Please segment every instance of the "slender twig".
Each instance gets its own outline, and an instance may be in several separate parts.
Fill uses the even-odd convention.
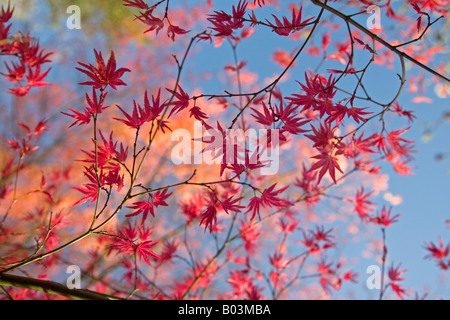
[[[17,167],[15,173],[14,183],[13,194],[13,198],[1,222],[0,227],[3,225],[11,209],[17,201],[17,189],[19,173],[20,169],[22,165],[22,161],[23,157],[24,156],[20,155]]]
[[[382,300],[385,290],[384,285],[384,280],[385,268],[387,256],[386,236],[385,228],[383,227],[381,228],[382,234],[383,247],[382,260],[381,280],[379,300]]]
[[[375,41],[381,44],[397,55],[407,59],[421,68],[429,72],[439,78],[445,81],[450,83],[450,79],[441,74],[435,70],[425,65],[404,52],[399,50],[397,47],[391,44],[378,36],[354,20],[349,16],[341,12],[318,0],[310,0],[315,4],[337,16],[344,20],[348,22],[370,37]]]
[[[84,289],[70,289],[66,286],[52,281],[36,279],[32,278],[8,274],[0,274],[0,286],[10,286],[30,289],[33,290],[37,290],[49,294],[54,294],[74,299],[83,300],[121,300],[121,298],[116,297],[92,291]]]

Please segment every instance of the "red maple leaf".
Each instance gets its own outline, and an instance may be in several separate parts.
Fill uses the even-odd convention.
[[[146,10],[150,7],[142,0],[124,0],[125,3],[123,4],[124,6],[133,7],[140,9]]]
[[[369,216],[369,211],[371,210],[371,206],[375,205],[375,203],[368,200],[366,199],[373,194],[373,191],[369,193],[364,194],[364,189],[362,186],[361,189],[357,191],[357,192],[354,199],[355,204],[354,211],[357,212],[360,218],[366,220]]]
[[[378,215],[370,218],[370,222],[375,223],[373,224],[381,225],[385,227],[389,227],[392,223],[397,222],[397,218],[402,214],[398,214],[391,217],[391,213],[392,207],[390,207],[387,211],[384,205],[381,211],[381,212],[377,214]]]
[[[185,30],[177,26],[171,25],[170,24],[167,30],[167,33],[170,39],[171,38],[174,42],[175,40],[175,35],[178,34],[178,35],[185,34],[191,31],[187,30]]]
[[[262,102],[263,109],[263,113],[262,113],[257,110],[253,108],[250,109],[256,114],[251,114],[256,120],[259,123],[265,126],[271,126],[274,121],[274,116],[272,112],[268,109],[264,102]]]
[[[172,94],[177,100],[170,103],[174,106],[170,113],[168,117],[170,118],[170,117],[173,113],[177,113],[181,111],[189,106],[189,95],[180,87],[182,86],[177,86],[178,92],[166,88],[166,90]]]
[[[133,205],[126,207],[135,210],[134,212],[126,215],[126,217],[130,217],[138,215],[142,213],[142,219],[141,224],[145,224],[144,223],[149,213],[154,217],[155,216],[154,211],[154,207],[151,201],[147,201],[144,200],[133,203]]]
[[[327,153],[322,153],[318,155],[317,155],[311,158],[318,159],[318,161],[314,163],[312,167],[310,169],[311,171],[320,169],[319,173],[318,182],[319,183],[327,171],[335,184],[337,183],[336,180],[336,169],[342,173],[343,173],[339,165],[337,158]]]
[[[283,208],[288,207],[293,205],[294,204],[285,199],[280,198],[277,196],[290,187],[288,186],[287,186],[278,190],[274,190],[277,184],[276,182],[275,184],[274,184],[268,188],[264,189],[261,196],[262,203],[270,207],[274,206],[279,208]]]
[[[302,30],[307,24],[311,20],[315,18],[313,17],[303,21],[301,21],[302,15],[302,6],[297,14],[294,8],[292,10],[292,18],[290,22],[287,17],[283,16],[282,23],[276,16],[272,14],[275,20],[275,24],[272,24],[269,20],[265,19],[268,23],[273,29],[273,31],[279,35],[284,36],[288,36],[292,32],[296,32]]]
[[[244,213],[246,214],[250,212],[252,212],[252,216],[251,216],[250,220],[253,220],[256,214],[261,221],[260,212],[261,207],[264,207],[263,201],[259,198],[255,196],[251,198],[248,205],[248,210]]]
[[[450,244],[449,244],[445,247],[443,246],[443,242],[441,238],[439,237],[438,241],[439,245],[437,247],[434,243],[430,242],[429,243],[425,245],[425,249],[431,253],[424,258],[427,258],[443,259],[445,258],[449,255],[450,249]]]
[[[201,215],[201,218],[200,225],[204,224],[205,226],[205,232],[207,227],[209,227],[211,233],[212,231],[214,226],[217,222],[217,209],[215,205],[216,204],[209,204],[206,209]]]
[[[108,85],[116,91],[116,86],[126,86],[126,84],[120,79],[125,72],[129,72],[132,71],[126,68],[122,68],[116,69],[116,61],[113,50],[111,50],[111,55],[106,66],[102,56],[101,50],[99,53],[94,49],[96,60],[96,67],[90,64],[89,65],[79,62],[78,63],[87,70],[77,67],[76,69],[85,74],[93,81],[82,82],[80,85],[90,85],[97,89],[102,88],[106,88]]]
[[[84,173],[90,182],[86,184],[83,184],[84,188],[78,187],[74,187],[73,189],[77,190],[84,194],[85,196],[73,204],[73,206],[79,205],[84,203],[90,199],[88,206],[98,199],[98,187],[97,178],[95,174],[92,169],[85,168],[85,172]]]

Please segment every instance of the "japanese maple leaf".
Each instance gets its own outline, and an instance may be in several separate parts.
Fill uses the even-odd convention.
[[[11,89],[9,89],[8,93],[14,95],[19,96],[23,96],[27,95],[31,88],[31,86],[29,85],[27,85],[23,87],[18,87]]]
[[[238,63],[236,67],[227,65],[227,66],[224,67],[224,68],[226,71],[235,72],[240,70],[246,66],[247,65],[247,61],[242,61]]]
[[[165,120],[160,120],[162,119],[158,120],[157,121],[158,125],[160,130],[165,134],[165,130],[168,130],[172,132],[172,130],[168,125],[169,121]]]
[[[400,116],[406,116],[408,119],[408,123],[409,123],[413,122],[416,117],[413,113],[413,111],[411,111],[403,110],[399,103],[397,102],[395,102],[391,109],[394,112],[398,112],[396,113]]]
[[[334,238],[336,238],[336,236],[331,235],[331,232],[333,232],[333,230],[332,228],[327,230],[325,230],[324,226],[317,226],[316,225],[315,230],[310,230],[311,233],[317,242],[319,242],[332,243]]]
[[[373,194],[373,191],[369,193],[364,194],[364,189],[362,186],[361,189],[357,191],[357,192],[354,198],[355,208],[354,206],[354,211],[358,213],[359,217],[362,219],[367,219],[369,216],[369,211],[371,210],[371,206],[375,205],[375,203],[368,200],[366,199]]]
[[[302,176],[300,180],[300,178],[296,178],[295,186],[299,187],[299,188],[303,189],[304,192],[308,193],[312,193],[317,190],[316,182],[317,180],[317,173],[309,170],[308,171],[306,167],[303,163],[302,168]]]
[[[125,6],[134,7],[136,8],[145,10],[149,8],[149,6],[142,0],[124,0],[125,3],[123,5]]]
[[[5,11],[5,9],[2,4],[2,6],[0,16],[0,23],[4,23],[8,22],[11,18],[13,14],[14,10],[14,6],[12,9],[10,6],[10,1],[8,1],[8,6]]]
[[[373,224],[381,225],[385,227],[389,227],[392,223],[397,222],[397,218],[402,214],[398,214],[391,217],[391,213],[392,207],[390,207],[387,211],[384,205],[382,209],[376,216],[370,218],[370,222],[375,223]]]
[[[16,64],[13,62],[11,62],[11,68],[5,61],[5,65],[9,73],[5,75],[9,82],[17,82],[21,80],[25,75],[27,69],[25,64],[23,61],[19,61],[21,62],[20,64]]]
[[[295,242],[299,242],[303,244],[307,249],[309,253],[314,255],[319,253],[320,251],[320,246],[313,235],[308,236],[307,233],[303,230],[302,229],[303,236],[303,240],[298,240]]]
[[[147,240],[150,235],[152,230],[146,228],[142,226],[138,229],[136,229],[136,225],[132,226],[129,223],[128,226],[123,225],[116,236],[112,237],[113,241],[110,246],[110,250],[116,250],[121,253],[133,255],[136,254],[141,262],[142,258],[151,267],[151,263],[149,258],[160,259],[151,249],[161,241],[155,241]]]
[[[332,266],[333,264],[333,262],[327,262],[326,257],[322,257],[320,261],[318,262],[317,267],[318,272],[323,275],[329,274],[333,274],[336,272]]]
[[[322,276],[319,281],[324,291],[328,294],[332,294],[332,290],[331,289],[338,291],[340,290],[342,283],[341,279],[337,276],[333,275],[334,276]]]
[[[48,117],[47,119],[40,120],[33,130],[31,130],[29,126],[28,126],[23,123],[20,123],[17,125],[25,129],[27,132],[28,137],[33,138],[31,137],[39,135],[41,134],[46,131],[47,131],[47,129],[51,127],[46,125],[48,121]]]
[[[272,256],[269,256],[269,261],[272,266],[278,270],[282,270],[288,267],[290,259],[283,257],[283,254],[279,252],[275,252]]]
[[[292,115],[294,116],[288,117],[283,119],[284,124],[283,128],[282,126],[283,131],[289,132],[290,134],[297,135],[311,131],[300,128],[303,126],[307,124],[312,120],[308,119],[302,118],[295,116],[297,115]]]
[[[175,35],[178,34],[178,35],[185,34],[191,31],[187,30],[185,30],[177,26],[171,25],[170,24],[167,30],[168,37],[175,41]]]
[[[190,118],[194,117],[196,119],[200,121],[204,121],[204,120],[208,119],[208,118],[207,114],[202,111],[199,106],[194,106],[189,110],[190,114]]]
[[[395,130],[390,131],[387,136],[387,139],[389,143],[396,151],[401,151],[402,147],[401,143],[413,143],[413,141],[407,140],[401,137],[401,135],[402,135],[410,129],[410,127],[404,129],[402,128]]]
[[[227,155],[231,152],[226,152],[223,158],[228,160],[227,164],[228,164],[227,168],[233,172],[238,176],[246,170],[253,170],[264,167],[270,163],[269,159],[266,161],[262,159],[262,151],[259,146],[252,152],[242,147],[237,144],[231,146],[235,150],[234,155],[234,160],[230,159],[233,157]],[[230,149],[230,143],[225,150],[229,151]],[[244,156],[240,155],[244,152]],[[269,138],[267,143],[270,143]]]
[[[361,122],[366,122],[366,120],[363,116],[373,113],[371,112],[365,112],[364,110],[368,108],[359,108],[353,107],[347,108],[347,107],[340,104],[337,104],[335,110],[331,112],[333,113],[325,120],[328,121],[332,121],[336,120],[340,124],[345,116],[349,118],[353,118],[358,124]]]
[[[290,100],[294,105],[303,106],[302,112],[303,111],[311,109],[314,111],[319,111],[321,119],[325,114],[330,115],[336,109],[332,100],[336,93],[335,80],[332,75],[327,79],[322,76],[316,75],[309,77],[305,72],[306,85],[304,85],[299,82],[305,94],[294,94],[286,99]]]
[[[38,146],[34,146],[30,143],[30,139],[28,139],[22,138],[22,145],[21,147],[20,143],[16,137],[14,137],[13,140],[8,140],[8,147],[15,150],[15,151],[20,152],[20,156],[21,158],[25,156],[25,155],[34,151],[38,149]]]
[[[288,103],[286,107],[285,108],[283,101],[283,99],[280,95],[280,104],[275,107],[276,112],[275,112],[277,117],[282,121],[284,122],[289,120],[289,119],[298,115],[298,110],[297,112],[298,107],[292,103]]]
[[[436,11],[445,15],[449,14],[448,13],[448,9],[449,1],[447,0],[417,0],[414,2],[420,3],[421,5],[420,11],[422,11],[427,8],[430,8],[431,12]],[[416,11],[418,11],[417,8]]]
[[[94,172],[93,173],[93,169],[89,169],[85,168],[85,172],[84,173],[90,182],[86,184],[83,184],[84,188],[78,187],[74,187],[73,189],[77,190],[84,194],[85,196],[73,204],[73,206],[79,205],[84,203],[90,199],[88,206],[98,199],[98,187],[97,178]]]
[[[161,206],[169,206],[165,201],[172,193],[167,194],[168,189],[164,189],[163,191],[157,191],[156,193],[149,195],[150,201],[139,201],[130,206],[126,207],[137,211],[130,214],[126,215],[126,217],[136,216],[142,213],[142,220],[141,224],[143,224],[147,217],[149,213],[154,217],[155,215],[154,208]]]
[[[164,201],[166,200],[171,196],[173,192],[169,193],[167,193],[168,191],[168,189],[164,189],[163,191],[158,191],[151,195],[152,199],[152,203],[155,207],[162,206],[168,206],[168,204]]]
[[[71,124],[69,128],[77,124],[80,125],[84,124],[88,124],[94,115],[102,113],[103,110],[110,106],[102,106],[107,93],[103,94],[100,100],[98,102],[96,91],[94,87],[93,90],[92,99],[87,93],[85,93],[86,99],[88,106],[83,108],[84,114],[78,111],[70,108],[67,109],[74,114],[70,114],[65,112],[60,112],[65,115],[66,115],[75,119],[76,121]]]
[[[310,169],[311,171],[320,169],[319,173],[318,182],[319,183],[327,171],[335,184],[337,183],[336,180],[336,168],[339,172],[343,173],[339,165],[337,158],[327,153],[322,153],[318,155],[317,155],[311,158],[317,159],[319,160],[315,162]]]
[[[178,86],[178,92],[171,90],[166,88],[166,90],[172,94],[176,99],[176,101],[172,101],[172,105],[174,106],[170,113],[168,117],[170,118],[170,117],[173,113],[177,113],[181,111],[189,106],[189,95],[180,87],[182,86]]]
[[[116,69],[116,60],[112,49],[111,54],[107,64],[105,64],[101,51],[99,53],[94,49],[96,60],[96,67],[90,64],[89,65],[79,62],[77,63],[87,70],[77,67],[76,69],[85,74],[93,81],[82,82],[80,85],[90,85],[97,89],[102,88],[106,88],[108,85],[115,90],[117,90],[116,86],[126,86],[126,84],[120,79],[125,72],[129,72],[132,71],[126,68],[122,68]]]
[[[395,267],[392,264],[388,271],[388,276],[390,280],[389,284],[388,284],[391,288],[398,296],[398,297],[403,299],[403,295],[407,295],[404,289],[398,284],[398,282],[404,280],[405,278],[400,276],[408,270],[400,270],[400,264]]]
[[[262,103],[263,109],[263,113],[262,113],[257,110],[253,108],[250,109],[256,114],[251,114],[256,120],[259,123],[265,126],[270,126],[274,121],[274,116],[272,113],[267,107],[263,101]]]
[[[117,168],[112,169],[104,174],[104,179],[105,185],[114,186],[112,185],[117,185],[117,189],[119,192],[124,185],[123,179],[124,181],[124,174],[120,175],[120,167],[115,167]]]
[[[354,283],[358,283],[357,278],[359,278],[359,274],[355,273],[351,271],[347,271],[349,272],[345,272],[342,277],[344,281],[349,281]]]
[[[161,258],[151,250],[154,246],[160,242],[161,241],[153,241],[149,240],[147,241],[141,242],[136,245],[134,249],[139,258],[139,260],[144,259],[145,262],[150,266],[152,265],[149,258],[153,258],[158,260]]]
[[[272,24],[269,20],[265,19],[268,23],[273,29],[273,31],[279,35],[284,36],[288,36],[292,32],[296,32],[304,28],[308,22],[315,18],[313,17],[303,21],[301,21],[302,15],[302,6],[297,14],[294,8],[292,10],[292,20],[290,21],[285,17],[282,18],[283,22],[280,21],[276,16],[272,14],[275,20],[275,24]]]
[[[144,33],[150,32],[151,31],[156,30],[156,34],[158,34],[160,30],[164,27],[164,23],[162,19],[159,18],[152,15],[152,10],[148,10],[145,12],[141,12],[141,16],[136,16],[136,18],[148,26],[149,26],[149,29],[145,30]]]
[[[53,54],[52,52],[46,52],[40,48],[39,41],[33,41],[33,38],[28,35],[17,45],[19,46],[18,50],[22,56],[23,61],[27,63],[30,67],[34,68],[43,64],[52,61],[47,58]]]
[[[233,199],[233,196],[230,197],[222,201],[221,202],[222,209],[228,214],[232,211],[237,212],[241,212],[241,208],[242,209],[246,207],[238,204],[243,198],[244,197],[238,197],[240,198]]]
[[[372,138],[375,136],[373,136],[363,139],[364,132],[362,132],[362,134],[357,138],[353,138],[351,142],[346,148],[345,146],[346,150],[342,152],[347,156],[354,157],[358,156],[361,152],[363,154],[374,153],[378,153],[370,148],[375,147],[376,141]],[[338,147],[339,151],[343,149],[345,145],[341,143]]]
[[[286,68],[290,65],[294,58],[291,54],[286,51],[281,49],[281,50],[275,52],[272,59],[276,62],[281,66],[285,68]],[[292,63],[292,66],[296,65],[294,64],[296,63]]]
[[[288,97],[287,99],[291,100],[292,103],[298,106],[303,106],[303,111],[309,109],[315,109],[317,105],[318,99],[317,101],[317,96],[321,91],[322,87],[317,80],[317,76],[313,79],[309,79],[305,72],[306,86],[298,82],[302,88],[305,94],[293,94],[292,97]]]
[[[278,197],[279,193],[280,194],[288,188],[290,187],[288,186],[287,186],[278,190],[275,190],[277,183],[276,183],[271,186],[270,187],[263,190],[261,197],[262,202],[269,207],[274,206],[279,208],[283,208],[288,207],[293,205],[294,204],[289,201]]]
[[[408,294],[406,292],[400,285],[392,282],[388,284],[395,293],[396,293],[399,298],[403,299],[403,296]]]
[[[300,222],[299,220],[295,220],[291,219],[287,220],[282,218],[280,218],[278,222],[278,224],[283,232],[284,233],[289,234],[297,230],[299,230],[299,228],[297,227]]]
[[[213,204],[209,204],[206,209],[201,215],[201,218],[200,225],[205,225],[205,232],[207,227],[209,227],[211,233],[213,229],[213,227],[217,222],[217,209],[215,205]]]
[[[89,159],[79,160],[86,163],[90,163],[96,165],[100,168],[109,169],[119,168],[118,163],[112,164],[109,162],[115,157],[116,151],[117,142],[113,140],[112,131],[111,132],[108,140],[104,137],[102,132],[100,129],[99,133],[103,143],[103,145],[97,144],[98,148],[96,153],[94,149],[90,152],[83,150],[81,151],[88,156]]]
[[[120,143],[120,149],[119,151],[115,150],[114,155],[114,160],[118,161],[122,163],[125,163],[126,160],[128,155],[128,145],[125,149],[122,143]]]
[[[50,85],[50,83],[43,81],[42,81],[47,75],[51,69],[50,67],[46,72],[40,73],[40,65],[36,65],[38,66],[33,70],[32,68],[28,68],[28,73],[26,76],[29,86],[36,87],[41,87],[45,86]]]
[[[406,175],[404,176],[410,175],[412,174],[412,170],[415,168],[411,166],[408,166],[408,162],[410,161],[400,161],[396,160],[394,161],[393,162],[393,167],[394,171],[401,175]]]
[[[256,5],[256,3],[261,7],[265,5],[265,0],[254,0],[254,5]]]
[[[387,154],[389,150],[386,142],[386,138],[384,135],[375,133],[372,136],[375,146],[377,147],[380,152],[382,151]]]
[[[108,93],[106,91],[105,93],[101,95],[100,99],[97,98],[97,94],[95,88],[93,88],[92,93],[92,98],[87,94],[89,93],[85,93],[86,101],[88,105],[87,109],[92,115],[103,113],[101,112],[110,106],[103,106],[104,101]]]
[[[402,274],[406,272],[408,270],[400,270],[400,268],[401,264],[400,264],[396,266],[398,267],[394,267],[394,265],[391,266],[388,271],[388,275],[389,279],[393,282],[396,282],[401,281],[405,279],[404,277],[400,277],[401,275]]]
[[[163,111],[166,106],[166,103],[161,103],[160,91],[161,91],[159,88],[157,96],[152,95],[152,103],[151,105],[148,96],[147,89],[145,92],[144,101],[144,105],[145,113],[147,116],[147,121],[151,121],[155,119],[160,116],[161,112]]]
[[[253,220],[256,214],[258,217],[261,221],[260,212],[261,207],[265,207],[264,206],[263,200],[256,196],[254,197],[252,197],[249,202],[247,211],[244,213],[246,214],[250,212],[252,213],[250,220]]]
[[[151,201],[147,201],[143,200],[144,201],[140,201],[133,203],[133,205],[126,207],[135,210],[134,212],[126,215],[126,217],[136,216],[142,213],[142,219],[141,224],[143,225],[149,213],[154,217],[155,215],[154,211],[154,207]]]
[[[372,53],[374,53],[373,49],[367,44],[358,38],[356,37],[354,37],[354,41],[355,39],[357,43],[358,42],[361,46],[362,45],[364,50],[367,50],[371,52]]]
[[[449,254],[450,250],[450,244],[449,244],[445,247],[444,247],[442,239],[439,237],[438,241],[439,245],[437,247],[434,243],[430,242],[427,244],[425,244],[425,248],[430,254],[424,257],[427,259],[429,258],[442,259],[446,258]]]
[[[163,248],[161,253],[160,256],[161,261],[166,261],[171,260],[177,250],[178,246],[178,245],[174,239],[172,242],[171,242],[167,240],[163,240]]]
[[[246,0],[245,2],[239,1],[238,5],[237,7],[233,6],[232,9],[232,16],[223,11],[215,11],[214,14],[210,15],[208,19],[214,26],[210,28],[218,33],[215,34],[216,37],[228,37],[234,32],[232,31],[243,27],[243,19],[246,12],[247,4]]]
[[[114,117],[113,119],[121,122],[128,126],[128,127],[137,129],[138,128],[142,126],[148,119],[148,117],[145,112],[143,108],[133,100],[133,104],[134,104],[132,113],[131,115],[129,114],[125,111],[118,105],[116,105],[123,114],[125,117],[125,119],[117,118]]]

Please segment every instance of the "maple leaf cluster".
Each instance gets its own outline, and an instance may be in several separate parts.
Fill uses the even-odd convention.
[[[51,67],[44,71],[41,70],[43,65],[51,61],[49,58],[52,53],[41,49],[39,42],[29,34],[25,35],[19,31],[13,35],[11,31],[11,24],[8,24],[13,15],[14,9],[8,0],[8,7],[1,6],[0,15],[0,56],[4,55],[12,58],[10,62],[5,62],[6,70],[0,73],[5,79],[17,85],[13,88],[10,88],[8,92],[13,95],[19,96],[23,96],[27,95],[32,87],[43,87],[50,84],[44,80],[51,69]]]
[[[168,16],[168,7],[166,8],[164,16],[162,18],[157,16],[153,14],[155,10],[159,6],[164,2],[167,2],[167,6],[168,6],[168,0],[159,1],[155,5],[150,6],[142,0],[124,0],[124,6],[133,7],[139,9],[139,14],[135,15],[136,19],[140,21],[149,27],[144,33],[155,31],[157,35],[165,26],[164,21],[167,21],[168,25],[167,30],[167,36],[175,42],[175,35],[182,35],[190,32],[182,28],[171,23]]]
[[[90,181],[81,187],[73,187],[85,196],[73,204],[80,205],[88,201],[88,206],[93,203],[99,201],[99,195],[102,189],[108,188],[111,189],[115,185],[119,192],[124,185],[124,174],[121,172],[127,160],[128,152],[128,148],[121,143],[119,148],[118,142],[114,140],[112,131],[110,132],[109,139],[105,138],[101,130],[97,130],[96,126],[94,126],[95,131],[94,136],[100,135],[102,144],[98,143],[97,139],[93,140],[94,145],[94,149],[90,151],[82,150],[83,153],[87,155],[87,159],[79,160],[87,164],[84,168],[84,175]],[[79,64],[86,69],[75,68],[92,79],[79,84],[92,87],[92,94],[91,98],[86,92],[85,95],[88,106],[83,108],[84,114],[74,109],[69,109],[73,114],[62,112],[64,114],[76,120],[69,126],[89,124],[92,120],[96,123],[100,114],[110,106],[104,106],[104,102],[108,93],[106,90],[108,86],[117,91],[117,86],[126,86],[126,84],[121,78],[125,72],[131,72],[126,68],[117,68],[114,51],[112,51],[106,65],[101,52],[94,49],[96,66],[79,62]],[[136,125],[137,118],[136,103],[135,106],[134,119],[129,116],[121,109],[127,117],[127,120],[120,120],[129,125]],[[152,116],[146,93],[145,99],[146,107],[145,122]]]
[[[141,229],[129,224],[127,225],[122,225],[116,234],[112,236],[113,240],[110,246],[110,251],[117,251],[123,254],[137,255],[141,261],[142,258],[147,264],[151,266],[151,259],[159,260],[161,258],[154,253],[151,249],[160,242],[157,241],[148,240],[152,232],[150,228],[141,227]]]

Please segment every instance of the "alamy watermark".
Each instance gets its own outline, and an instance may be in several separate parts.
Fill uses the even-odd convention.
[[[68,277],[66,282],[66,286],[70,289],[81,289],[81,271],[79,266],[77,265],[69,265],[66,270],[66,274],[70,274]]]
[[[79,6],[75,5],[70,5],[72,6],[67,7],[66,13],[71,15],[67,18],[66,23],[67,28],[71,30],[76,29],[81,29],[81,11]]]
[[[369,290],[380,290],[381,288],[381,268],[377,265],[371,265],[367,267],[366,273],[371,276],[369,276],[366,281],[366,285]]]
[[[177,129],[172,132],[171,141],[176,143],[171,152],[171,160],[175,165],[188,164],[224,164],[232,166],[239,165],[260,170],[261,175],[274,175],[278,173],[279,169],[279,129],[262,129],[258,130],[250,128],[245,131],[241,129],[224,129],[219,126],[217,129],[213,128],[205,129],[200,121],[195,121],[193,138],[189,130],[183,129]]]
[[[366,25],[368,29],[372,31],[377,30],[381,30],[381,10],[379,6],[375,5],[372,5],[367,8],[367,14],[370,14],[370,16],[367,20]]]

